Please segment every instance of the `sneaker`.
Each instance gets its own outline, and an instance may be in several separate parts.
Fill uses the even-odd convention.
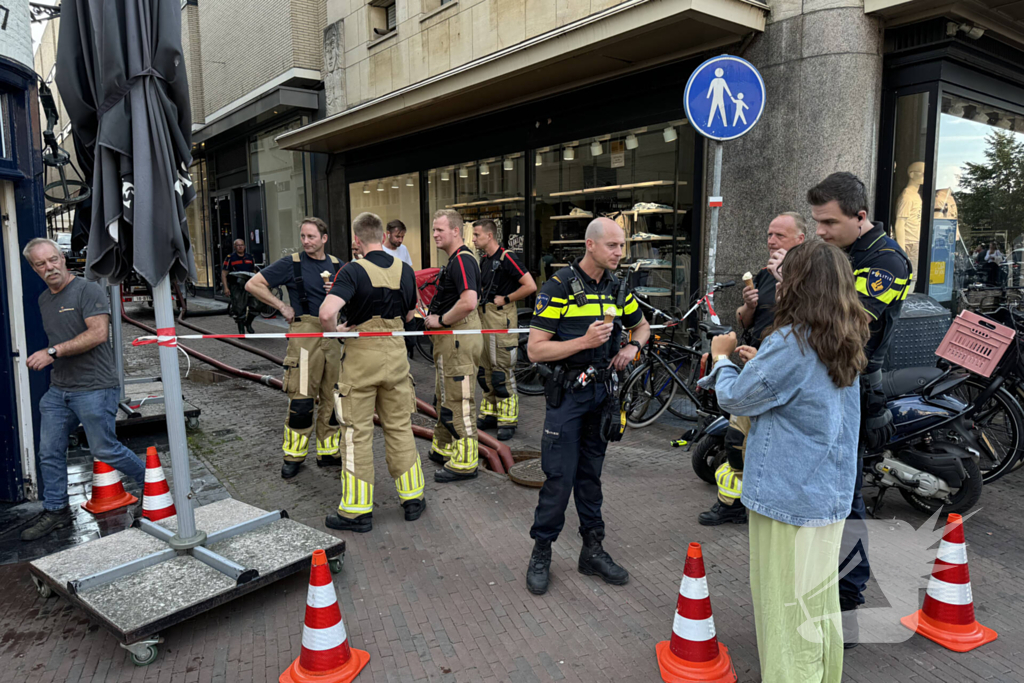
[[[32,526],[25,529],[21,532],[21,541],[33,541],[43,537],[59,529],[71,526],[73,522],[73,516],[70,507],[66,507],[56,511],[46,510],[38,517],[36,522]]]
[[[282,465],[281,476],[284,479],[289,479],[295,477],[298,473],[301,467],[301,462],[284,461]]]
[[[405,521],[414,521],[418,519],[426,508],[426,503],[425,499],[414,499],[402,503],[405,513]]]
[[[479,417],[477,421],[477,430],[492,430],[498,427],[497,417],[493,415],[486,415],[488,416]]]
[[[434,480],[439,483],[446,483],[464,480],[468,480],[477,478],[478,474],[476,470],[465,473],[457,472],[447,469],[444,469],[435,471]]]
[[[515,434],[516,428],[515,426],[500,426],[497,430],[497,439],[500,441],[507,441],[513,438]]]
[[[372,530],[372,513],[368,513],[360,515],[353,519],[346,518],[336,513],[326,516],[325,525],[329,528],[344,531],[350,531],[358,533],[366,533]]]
[[[340,466],[342,463],[340,456],[323,455],[317,458],[317,467]]]
[[[720,501],[716,501],[711,510],[703,512],[699,515],[698,520],[699,524],[706,526],[714,526],[727,523],[742,524],[747,524],[747,515],[745,506],[738,500],[731,505],[725,505]]]

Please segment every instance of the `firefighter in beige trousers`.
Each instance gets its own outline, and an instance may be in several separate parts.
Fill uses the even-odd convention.
[[[475,478],[477,474],[478,450],[475,391],[477,374],[483,349],[483,340],[481,334],[433,335],[433,351],[436,375],[435,395],[437,399],[438,420],[435,426],[430,459],[444,464],[444,469],[435,472],[434,481],[444,483]],[[436,246],[448,253],[449,259],[439,278],[437,289],[425,322],[428,329],[480,330],[480,321],[476,309],[479,293],[480,274],[476,259],[462,240],[463,220],[454,210],[440,210],[434,214],[433,233]]]
[[[283,388],[289,398],[289,407],[284,427],[282,477],[287,479],[297,475],[308,452],[310,437],[316,434],[316,454],[318,466],[340,465],[339,452],[340,426],[334,412],[334,388],[338,377],[342,347],[338,339],[310,338],[290,338],[284,362],[285,369]],[[246,290],[255,297],[277,309],[290,324],[289,333],[322,333],[319,317],[319,308],[331,286],[331,280],[343,265],[337,258],[325,254],[328,226],[319,218],[307,217],[300,224],[300,239],[304,251],[284,257],[261,271],[246,284]],[[286,305],[271,292],[270,287],[287,286],[290,305]]]
[[[335,411],[341,424],[342,494],[337,513],[328,515],[325,524],[334,529],[361,532],[371,531],[374,500],[373,416],[376,411],[384,433],[386,461],[408,521],[417,520],[425,508],[423,473],[412,430],[411,413],[416,402],[404,340],[399,336],[347,338],[341,363]],[[383,227],[380,218],[371,213],[362,213],[352,223],[355,243],[364,257],[349,264],[336,277],[331,291],[320,308],[320,323],[324,329],[365,332],[403,331],[405,320],[411,319],[416,305],[416,282],[412,268],[384,251],[381,246]],[[345,312],[346,324],[337,326],[338,311]]]

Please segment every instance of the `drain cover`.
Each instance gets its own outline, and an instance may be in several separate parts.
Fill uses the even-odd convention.
[[[536,488],[540,488],[546,479],[541,467],[541,458],[531,458],[517,463],[512,466],[509,471],[509,478],[514,482],[526,486]]]

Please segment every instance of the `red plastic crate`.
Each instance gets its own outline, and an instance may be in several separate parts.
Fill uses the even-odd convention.
[[[952,322],[951,326],[936,351],[937,356],[985,377],[989,377],[998,364],[1005,352],[1014,341],[1015,331],[977,314],[964,310]]]

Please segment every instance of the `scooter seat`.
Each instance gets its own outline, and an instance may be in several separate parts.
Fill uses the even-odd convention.
[[[917,393],[944,374],[944,370],[933,367],[912,367],[883,373],[882,382],[882,388],[887,398],[891,399],[901,396]]]

